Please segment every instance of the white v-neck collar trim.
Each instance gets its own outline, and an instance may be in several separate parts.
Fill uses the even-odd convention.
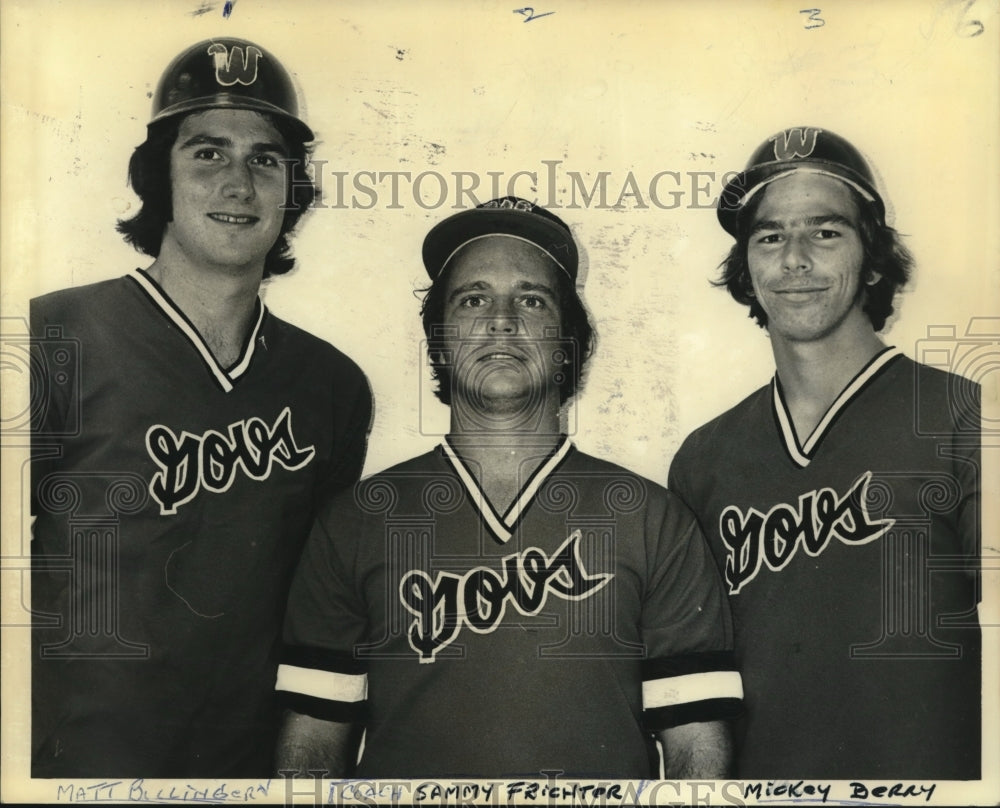
[[[496,511],[486,496],[476,477],[457,453],[446,437],[442,444],[443,453],[464,485],[470,501],[477,510],[493,536],[502,544],[509,541],[518,522],[533,501],[541,487],[552,473],[563,462],[573,445],[567,436],[563,436],[561,443],[556,447],[545,461],[534,471],[508,509],[502,516]]]
[[[257,298],[257,316],[241,356],[235,364],[228,368],[222,367],[216,359],[200,334],[191,322],[151,277],[141,269],[136,269],[129,277],[135,281],[151,300],[177,327],[198,353],[212,376],[222,389],[227,393],[233,390],[236,382],[250,366],[264,318],[266,308],[261,300]]]
[[[777,374],[772,379],[772,396],[773,410],[786,451],[794,463],[803,469],[809,465],[819,444],[843,409],[868,385],[889,362],[903,353],[899,348],[889,347],[879,353],[851,380],[834,401],[803,444],[799,444],[790,414],[784,401],[782,390]]]

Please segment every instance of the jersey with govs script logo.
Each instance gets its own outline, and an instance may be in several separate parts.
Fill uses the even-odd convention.
[[[34,377],[32,497],[34,523],[34,731],[36,776],[269,776],[266,736],[276,663],[274,651],[292,573],[319,499],[355,482],[360,474],[372,406],[366,379],[354,363],[334,347],[271,315],[259,300],[242,356],[231,368],[220,367],[195,329],[151,278],[141,271],[122,278],[54,293],[31,301]]]
[[[738,751],[738,776],[753,778],[819,778],[976,779],[980,768],[980,633],[976,611],[978,598],[979,390],[973,382],[916,363],[887,348],[856,375],[806,442],[796,439],[777,379],[720,417],[692,433],[673,460],[668,484],[695,512],[716,557],[732,604],[737,661],[744,678],[747,708]]]
[[[290,597],[285,636],[289,645],[278,673],[278,687],[293,710],[340,721],[364,720],[367,733],[359,776],[541,776],[548,769],[582,776],[649,777],[648,731],[729,716],[739,710],[741,689],[729,652],[729,623],[723,590],[708,549],[690,513],[664,489],[621,468],[578,452],[565,438],[553,453],[526,460],[519,495],[504,514],[495,511],[480,491],[478,468],[466,464],[449,444],[357,484],[321,514],[303,556]]]

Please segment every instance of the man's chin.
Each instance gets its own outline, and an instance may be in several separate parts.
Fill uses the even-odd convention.
[[[476,390],[473,396],[463,395],[453,398],[452,408],[459,424],[464,428],[485,431],[534,431],[541,422],[545,411],[545,397],[542,391],[525,389],[523,385],[515,386],[498,385]]]

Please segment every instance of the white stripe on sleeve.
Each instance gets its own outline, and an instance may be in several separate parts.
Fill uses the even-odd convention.
[[[278,666],[276,690],[288,691],[327,700],[354,703],[367,699],[367,674],[344,674],[309,668],[305,668],[282,664]]]
[[[741,676],[737,671],[714,671],[701,673],[688,674],[643,682],[643,705],[646,710],[721,698],[743,698],[743,690]]]

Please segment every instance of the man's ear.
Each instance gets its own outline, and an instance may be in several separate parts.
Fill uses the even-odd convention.
[[[863,282],[867,286],[875,286],[882,278],[882,274],[869,269],[864,272]]]

